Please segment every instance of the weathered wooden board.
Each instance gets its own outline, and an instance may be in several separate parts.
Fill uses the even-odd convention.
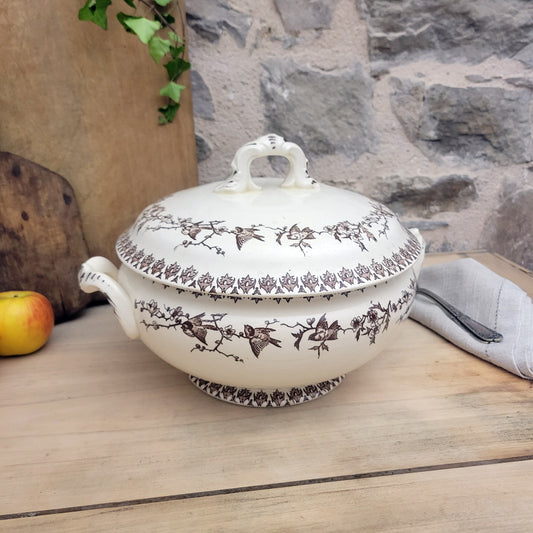
[[[88,303],[89,297],[78,288],[77,275],[80,264],[88,258],[88,250],[83,236],[80,215],[74,192],[68,182],[57,174],[21,157],[0,151],[0,291],[15,290],[32,290],[42,293],[51,301],[57,323],[73,315]]]
[[[78,11],[85,1],[41,0],[35,8],[27,8],[18,0],[3,0],[0,12],[0,71],[3,75],[0,85],[0,149],[25,157],[65,177],[73,187],[79,204],[85,237],[91,255],[103,255],[116,262],[114,244],[119,234],[131,224],[142,209],[152,202],[177,190],[197,184],[197,174],[190,80],[187,72],[179,81],[187,87],[182,94],[182,104],[172,125],[158,126],[157,107],[165,103],[158,90],[167,82],[165,69],[154,62],[136,36],[125,32],[116,19],[116,12],[129,9],[125,2],[113,2],[109,9],[107,32],[92,23],[77,20]]]
[[[533,460],[519,462],[437,470],[315,484],[307,484],[271,489],[245,491],[191,498],[169,498],[165,501],[119,506],[7,520],[2,524],[5,532],[51,533],[66,531],[73,533],[107,531],[130,533],[145,532],[148,523],[151,530],[161,533],[230,531],[234,533],[263,532],[318,532],[327,531],[353,533],[387,532],[404,533],[452,532],[471,533],[494,531],[501,533],[522,533],[531,530],[531,477],[533,473]]]

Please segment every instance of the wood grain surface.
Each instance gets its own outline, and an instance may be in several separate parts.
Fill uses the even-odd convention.
[[[80,215],[74,191],[64,178],[30,161],[10,153],[0,151],[0,291],[17,290],[30,290],[39,292],[47,297],[53,306],[56,323],[74,315],[90,301],[90,297],[79,289],[77,276],[80,264],[88,258],[88,250],[83,234]]]
[[[193,387],[184,374],[160,360],[139,342],[126,339],[108,306],[88,308],[80,319],[56,327],[48,346],[34,355],[0,361],[2,386],[0,390],[0,468],[3,489],[0,493],[0,527],[15,531],[38,526],[38,530],[75,531],[109,530],[145,531],[148,523],[153,531],[208,531],[256,529],[260,531],[311,530],[360,531],[476,531],[495,524],[498,531],[519,531],[528,518],[531,496],[528,488],[533,466],[533,389],[530,383],[458,349],[418,323],[409,320],[391,347],[363,367],[351,373],[335,391],[316,401],[294,407],[275,409],[242,408],[215,400]],[[469,254],[515,282],[533,295],[533,277],[502,258],[486,254]],[[427,264],[457,258],[456,253],[428,257]]]
[[[155,63],[137,37],[124,31],[116,19],[116,12],[129,9],[125,2],[115,2],[108,8],[109,30],[105,31],[92,23],[77,20],[78,11],[85,1],[40,0],[38,9],[25,9],[18,0],[3,0],[0,12],[0,70],[4,73],[0,87],[0,106],[2,113],[0,132],[0,148],[35,162],[66,178],[73,188],[79,204],[84,232],[91,255],[103,255],[115,261],[114,245],[117,238],[147,205],[177,190],[197,184],[197,173],[190,78],[187,72],[179,81],[188,88],[182,92],[182,104],[172,125],[159,126],[157,108],[165,103],[158,90],[168,81],[165,69]]]
[[[466,467],[370,478],[221,494],[162,501],[121,507],[111,507],[20,519],[5,523],[11,532],[39,533],[112,531],[129,533],[133,531],[156,531],[162,533],[189,532],[218,533],[222,531],[241,532],[362,532],[478,533],[484,531],[507,533],[523,533],[531,529],[531,499],[526,495],[530,491],[533,461]]]

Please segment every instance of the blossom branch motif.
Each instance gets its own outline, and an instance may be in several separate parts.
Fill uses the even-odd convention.
[[[261,325],[244,324],[242,331],[238,331],[230,324],[224,324],[227,313],[215,313],[208,315],[204,312],[192,316],[180,307],[160,306],[155,300],[136,300],[134,304],[141,314],[148,316],[140,322],[148,329],[171,329],[179,331],[197,342],[190,351],[215,352],[239,362],[244,363],[243,359],[232,353],[227,352],[224,345],[234,340],[246,342],[253,355],[258,359],[267,347],[282,348],[282,341],[276,338],[276,332],[281,333],[282,329],[288,329],[294,341],[293,345],[298,351],[305,345],[308,349],[316,352],[319,359],[324,352],[330,351],[331,344],[339,339],[339,335],[353,334],[357,343],[363,337],[367,337],[370,344],[374,344],[378,336],[387,330],[394,316],[403,311],[396,321],[402,320],[406,316],[413,301],[416,288],[416,278],[412,277],[408,288],[402,291],[401,296],[395,301],[390,300],[386,303],[372,302],[364,313],[352,317],[346,325],[342,326],[337,319],[331,321],[324,312],[317,321],[316,317],[308,317],[304,323],[298,322],[291,324],[281,322],[277,319],[267,320]]]
[[[241,358],[231,353],[227,353],[221,349],[222,344],[227,340],[231,341],[237,334],[235,330],[231,325],[221,326],[220,322],[225,318],[226,314],[222,313],[211,314],[209,319],[204,312],[191,317],[188,313],[184,312],[181,306],[175,308],[166,306],[162,310],[155,300],[146,301],[137,299],[134,303],[135,308],[148,315],[151,320],[142,320],[141,324],[147,328],[157,330],[161,328],[178,330],[178,328],[186,335],[198,341],[192,349],[200,351],[215,352],[239,362],[245,362]],[[209,343],[207,338],[210,331],[217,332],[218,336],[213,342]]]
[[[186,238],[178,246],[203,246],[219,255],[225,255],[225,250],[219,245],[210,243],[216,237],[229,234],[234,236],[236,248],[240,251],[246,243],[255,240],[264,242],[266,237],[261,231],[269,230],[274,233],[276,243],[281,246],[288,246],[297,248],[305,255],[307,250],[313,247],[313,241],[322,235],[330,235],[338,241],[348,240],[357,244],[362,251],[368,251],[366,244],[370,242],[376,242],[380,236],[386,236],[389,230],[389,219],[396,216],[385,207],[371,201],[371,211],[358,223],[343,221],[330,226],[325,226],[321,229],[314,229],[296,223],[289,227],[272,227],[260,224],[253,224],[248,227],[236,226],[232,228],[228,228],[223,220],[203,221],[195,221],[190,217],[185,218],[175,217],[166,211],[164,206],[160,203],[154,204],[142,213],[136,224],[137,233],[141,231],[179,230]],[[377,228],[377,236],[374,234]]]
[[[252,225],[249,227],[243,227],[237,226],[232,229],[227,228],[222,220],[204,221],[193,221],[192,217],[183,218],[179,217],[174,217],[170,214],[166,212],[164,207],[160,204],[154,204],[141,215],[136,224],[137,233],[144,229],[154,232],[164,230],[178,230],[186,237],[178,246],[188,247],[189,246],[202,246],[214,251],[218,255],[225,255],[225,251],[221,246],[209,244],[209,241],[215,237],[227,234],[234,235],[237,248],[241,250],[245,243],[253,239],[263,241],[265,237],[258,232],[258,225]]]
[[[408,313],[411,305],[414,300],[413,296],[416,290],[416,282],[414,277],[411,277],[409,288],[403,291],[399,299],[395,302],[389,301],[386,307],[379,303],[372,303],[367,312],[361,315],[353,317],[350,328],[355,334],[356,339],[358,342],[361,336],[367,336],[369,340],[370,344],[374,344],[377,336],[387,330],[389,326],[392,314],[405,309],[398,319],[398,321],[402,320]]]
[[[378,233],[378,236],[386,236],[389,230],[389,219],[395,218],[396,216],[393,212],[383,205],[375,202],[370,202],[372,209],[371,213],[362,219],[368,227],[372,227],[376,224],[380,225]]]
[[[308,349],[316,351],[319,359],[322,351],[330,351],[327,342],[337,340],[339,331],[343,332],[347,331],[339,325],[337,320],[329,324],[326,318],[326,314],[323,314],[317,322],[315,318],[308,318],[305,325],[298,323],[294,326],[287,326],[293,328],[300,328],[297,332],[291,334],[295,339],[294,346],[299,350],[303,339],[307,334],[307,340],[314,344]]]
[[[185,219],[178,218],[176,227],[180,229],[182,234],[190,239],[184,239],[181,244],[177,245],[176,247],[181,246],[185,247],[194,246],[202,246],[215,251],[217,255],[225,255],[225,251],[222,247],[215,245],[211,245],[207,242],[215,236],[228,232],[227,228],[217,226],[224,221],[210,221],[206,223],[202,221],[195,222],[194,223],[190,217]],[[203,233],[202,238],[198,240],[195,240],[200,233]],[[169,229],[168,227],[166,228],[158,228],[161,229]]]
[[[310,248],[313,246],[307,241],[316,239],[315,234],[319,234],[322,232],[317,232],[307,227],[301,229],[296,223],[289,228],[286,226],[282,228],[268,228],[273,229],[276,233],[276,241],[279,245],[283,245],[287,241],[291,247],[297,247],[305,256],[305,248]]]
[[[357,342],[361,336],[368,336],[370,344],[374,344],[378,334],[388,329],[391,315],[391,303],[390,301],[386,308],[378,303],[373,303],[365,314],[353,318],[351,322],[351,328],[355,335]]]

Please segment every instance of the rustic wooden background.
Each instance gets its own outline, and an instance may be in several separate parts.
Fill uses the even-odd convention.
[[[158,126],[157,106],[166,103],[157,93],[167,80],[165,69],[153,62],[145,46],[132,34],[126,34],[116,19],[116,11],[130,9],[122,2],[115,1],[108,10],[109,22],[107,33],[92,23],[78,21],[77,14],[84,1],[43,0],[37,3],[22,3],[18,0],[3,0],[0,15],[0,69],[2,73],[0,88],[0,150],[24,157],[64,177],[72,186],[79,206],[84,234],[90,255],[104,255],[116,262],[114,246],[117,236],[133,222],[137,214],[148,204],[170,193],[197,184],[197,173],[190,83],[188,73],[179,81],[189,88],[183,92],[183,102],[173,124]]]

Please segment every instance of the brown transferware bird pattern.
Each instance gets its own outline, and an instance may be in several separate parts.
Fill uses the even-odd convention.
[[[272,227],[261,224],[255,224],[245,228],[238,226],[232,228],[225,225],[225,221],[220,220],[204,221],[193,221],[191,217],[177,217],[168,213],[161,203],[154,204],[144,211],[137,221],[134,228],[136,232],[147,231],[156,232],[166,230],[174,231],[178,229],[185,238],[175,246],[201,246],[209,249],[220,255],[225,255],[226,251],[219,245],[215,244],[217,237],[229,234],[235,235],[235,240],[238,250],[242,249],[245,243],[253,239],[264,242],[269,233],[273,234],[278,245],[286,245],[300,249],[305,256],[305,248],[312,248],[310,241],[315,240],[322,235],[330,235],[338,241],[349,240],[357,244],[362,251],[366,250],[366,242],[376,241],[380,236],[386,236],[389,229],[389,219],[397,216],[384,206],[375,202],[370,202],[371,211],[357,223],[342,221],[335,224],[325,226],[321,229],[313,229],[307,226],[303,227],[296,223],[290,226],[278,227]]]
[[[117,253],[123,262],[149,276],[173,284],[214,295],[286,295],[336,292],[357,285],[385,279],[403,271],[419,257],[421,249],[420,243],[415,236],[409,235],[399,248],[388,256],[380,258],[374,257],[368,264],[357,263],[344,266],[336,272],[326,271],[318,274],[309,272],[297,277],[289,272],[275,277],[269,274],[256,278],[249,274],[239,277],[225,274],[215,277],[211,272],[202,272],[193,265],[186,266],[146,252],[133,241],[129,232],[125,232],[117,241]],[[302,224],[294,224],[289,227],[272,227],[259,224],[247,227],[237,226],[229,229],[221,220],[205,221],[194,221],[189,217],[185,218],[175,217],[166,212],[162,205],[156,204],[142,214],[134,226],[134,232],[149,231],[154,232],[179,229],[184,238],[181,242],[176,243],[175,247],[202,246],[218,255],[225,255],[226,251],[217,241],[217,237],[224,235],[234,235],[236,250],[241,251],[250,242],[265,243],[272,239],[277,245],[295,247],[305,254],[318,238],[332,238],[339,242],[351,242],[362,252],[367,251],[367,244],[387,235],[389,228],[389,219],[396,216],[381,204],[371,203],[371,212],[358,223],[344,221],[317,229],[312,229]]]
[[[258,359],[268,347],[283,348],[282,341],[274,336],[284,330],[289,330],[291,337],[295,340],[293,345],[298,351],[303,345],[317,353],[317,357],[328,351],[331,344],[339,339],[339,335],[351,334],[357,343],[361,337],[367,337],[369,344],[375,344],[377,336],[388,329],[392,316],[403,310],[402,315],[396,319],[401,320],[408,312],[414,298],[416,283],[412,277],[408,290],[404,290],[399,298],[394,302],[390,301],[386,303],[372,302],[366,312],[352,317],[346,324],[341,325],[337,319],[329,320],[326,312],[317,319],[309,316],[305,322],[285,323],[276,318],[266,320],[264,324],[258,325],[244,324],[242,331],[237,331],[232,325],[227,323],[228,315],[224,313],[209,314],[203,313],[190,316],[181,306],[173,308],[162,306],[154,300],[135,300],[135,308],[146,317],[140,322],[148,329],[179,329],[186,335],[199,341],[191,350],[215,352],[239,362],[245,361],[226,349],[229,343],[238,339],[246,340],[253,355]]]

